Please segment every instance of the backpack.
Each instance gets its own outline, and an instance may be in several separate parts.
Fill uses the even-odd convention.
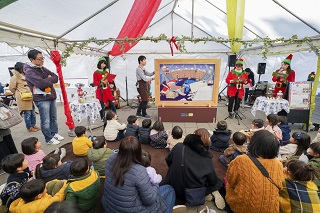
[[[19,192],[22,185],[21,183],[14,181],[7,183],[3,189],[0,195],[1,201],[2,201],[2,205],[5,205],[8,213],[9,209],[9,208],[12,202],[18,198],[20,197]]]

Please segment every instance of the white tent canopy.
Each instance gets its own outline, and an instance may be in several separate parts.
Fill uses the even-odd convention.
[[[117,37],[126,19],[134,1],[130,0],[100,0],[92,1],[80,0],[76,1],[66,0],[51,1],[47,0],[38,1],[34,0],[20,0],[10,4],[0,10],[0,62],[0,78],[3,83],[8,82],[9,74],[6,70],[18,61],[27,62],[26,53],[29,47],[42,49],[47,57],[46,49],[54,49],[56,43],[59,50],[64,51],[67,45],[75,41],[85,41],[93,37],[100,40]],[[268,37],[272,39],[283,37],[289,38],[296,34],[298,38],[311,37],[315,39],[310,43],[319,47],[320,16],[318,9],[320,5],[320,1],[316,0],[297,1],[283,0],[265,0],[261,1],[253,0],[246,0],[243,40],[250,40]],[[228,33],[226,21],[226,0],[162,0],[157,12],[144,35],[156,37],[164,33],[167,37],[176,36],[188,36],[195,39],[205,37],[228,38]],[[125,88],[125,78],[128,78],[129,99],[136,95],[135,85],[135,69],[138,64],[137,59],[140,54],[147,55],[147,70],[153,70],[153,59],[158,58],[221,58],[221,81],[227,68],[228,55],[232,54],[229,44],[220,44],[212,41],[195,43],[186,41],[185,44],[187,52],[182,54],[175,49],[173,57],[171,55],[168,42],[162,41],[157,43],[148,41],[141,41],[126,54],[121,57],[112,58],[111,67],[112,72],[117,74],[116,84],[124,94]],[[292,68],[303,75],[297,75],[297,81],[306,79],[309,73],[316,70],[317,60],[316,54],[311,51],[307,43],[299,47],[295,44],[288,46],[274,45],[268,49],[276,54],[265,59],[260,56],[262,43],[246,49],[242,49],[240,55],[244,58],[245,67],[249,67],[255,71],[258,62],[267,62],[266,74],[261,76],[262,80],[270,80],[272,72],[280,66],[280,62],[287,56],[289,52],[293,53]],[[69,57],[67,61],[67,66],[62,69],[66,81],[76,81],[84,78],[89,84],[92,80],[92,73],[96,69],[97,57],[106,55],[112,49],[114,42],[100,46],[92,43],[82,50],[75,49],[75,52],[80,54]],[[47,58],[44,65],[54,71],[54,64]]]

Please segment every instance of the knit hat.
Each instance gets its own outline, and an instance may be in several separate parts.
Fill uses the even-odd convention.
[[[241,65],[245,64],[243,62],[243,60],[244,59],[241,58],[237,59],[236,64],[236,65],[240,64]]]
[[[290,65],[291,64],[292,56],[294,55],[290,54],[286,57],[287,58],[282,61],[282,62],[286,63]]]
[[[106,61],[107,60],[103,57],[102,57],[98,59],[98,62],[102,61]]]

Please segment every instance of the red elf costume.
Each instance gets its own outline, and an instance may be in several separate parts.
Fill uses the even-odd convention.
[[[287,96],[286,90],[289,83],[290,82],[294,82],[295,80],[295,71],[291,69],[290,65],[291,63],[292,58],[292,54],[289,54],[282,62],[281,68],[272,73],[272,81],[277,83],[276,84],[274,90],[273,96],[276,97],[278,92],[281,90],[284,95],[284,98],[288,97]]]
[[[234,103],[234,111],[237,112],[240,106],[241,99],[243,98],[244,94],[244,90],[243,85],[249,83],[248,74],[244,71],[243,70],[243,59],[239,58],[241,59],[237,59],[235,69],[229,72],[226,78],[226,83],[230,84],[229,85],[227,90],[227,94],[229,99],[228,110],[230,119],[233,115],[232,110]]]
[[[98,67],[98,68],[93,74],[93,82],[94,86],[97,86],[96,93],[96,98],[100,101],[102,101],[105,103],[109,100],[113,101],[114,98],[113,98],[111,90],[109,86],[109,85],[103,83],[102,80],[104,81],[105,80],[109,70],[105,67],[105,69],[102,69]],[[106,60],[104,57],[100,57],[98,61],[98,65],[99,67],[99,63],[101,67],[101,63],[105,62],[106,64]],[[102,99],[101,95],[102,97],[103,95],[103,100]],[[102,95],[101,93],[102,91]]]

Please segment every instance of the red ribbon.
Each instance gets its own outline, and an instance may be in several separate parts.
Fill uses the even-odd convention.
[[[68,99],[65,86],[62,70],[62,67],[60,63],[61,57],[60,59],[60,54],[59,52],[55,50],[51,50],[50,53],[51,58],[50,58],[56,66],[56,69],[60,83],[60,86],[61,88],[64,106],[64,110],[67,120],[65,124],[68,126],[69,130],[75,129],[74,128],[74,124],[73,119],[71,115],[71,111],[68,103]]]
[[[172,36],[172,38],[170,40],[170,47],[172,56],[173,56],[173,52],[172,43],[174,44],[177,50],[178,50],[178,45],[176,44],[176,40],[174,36]]]

